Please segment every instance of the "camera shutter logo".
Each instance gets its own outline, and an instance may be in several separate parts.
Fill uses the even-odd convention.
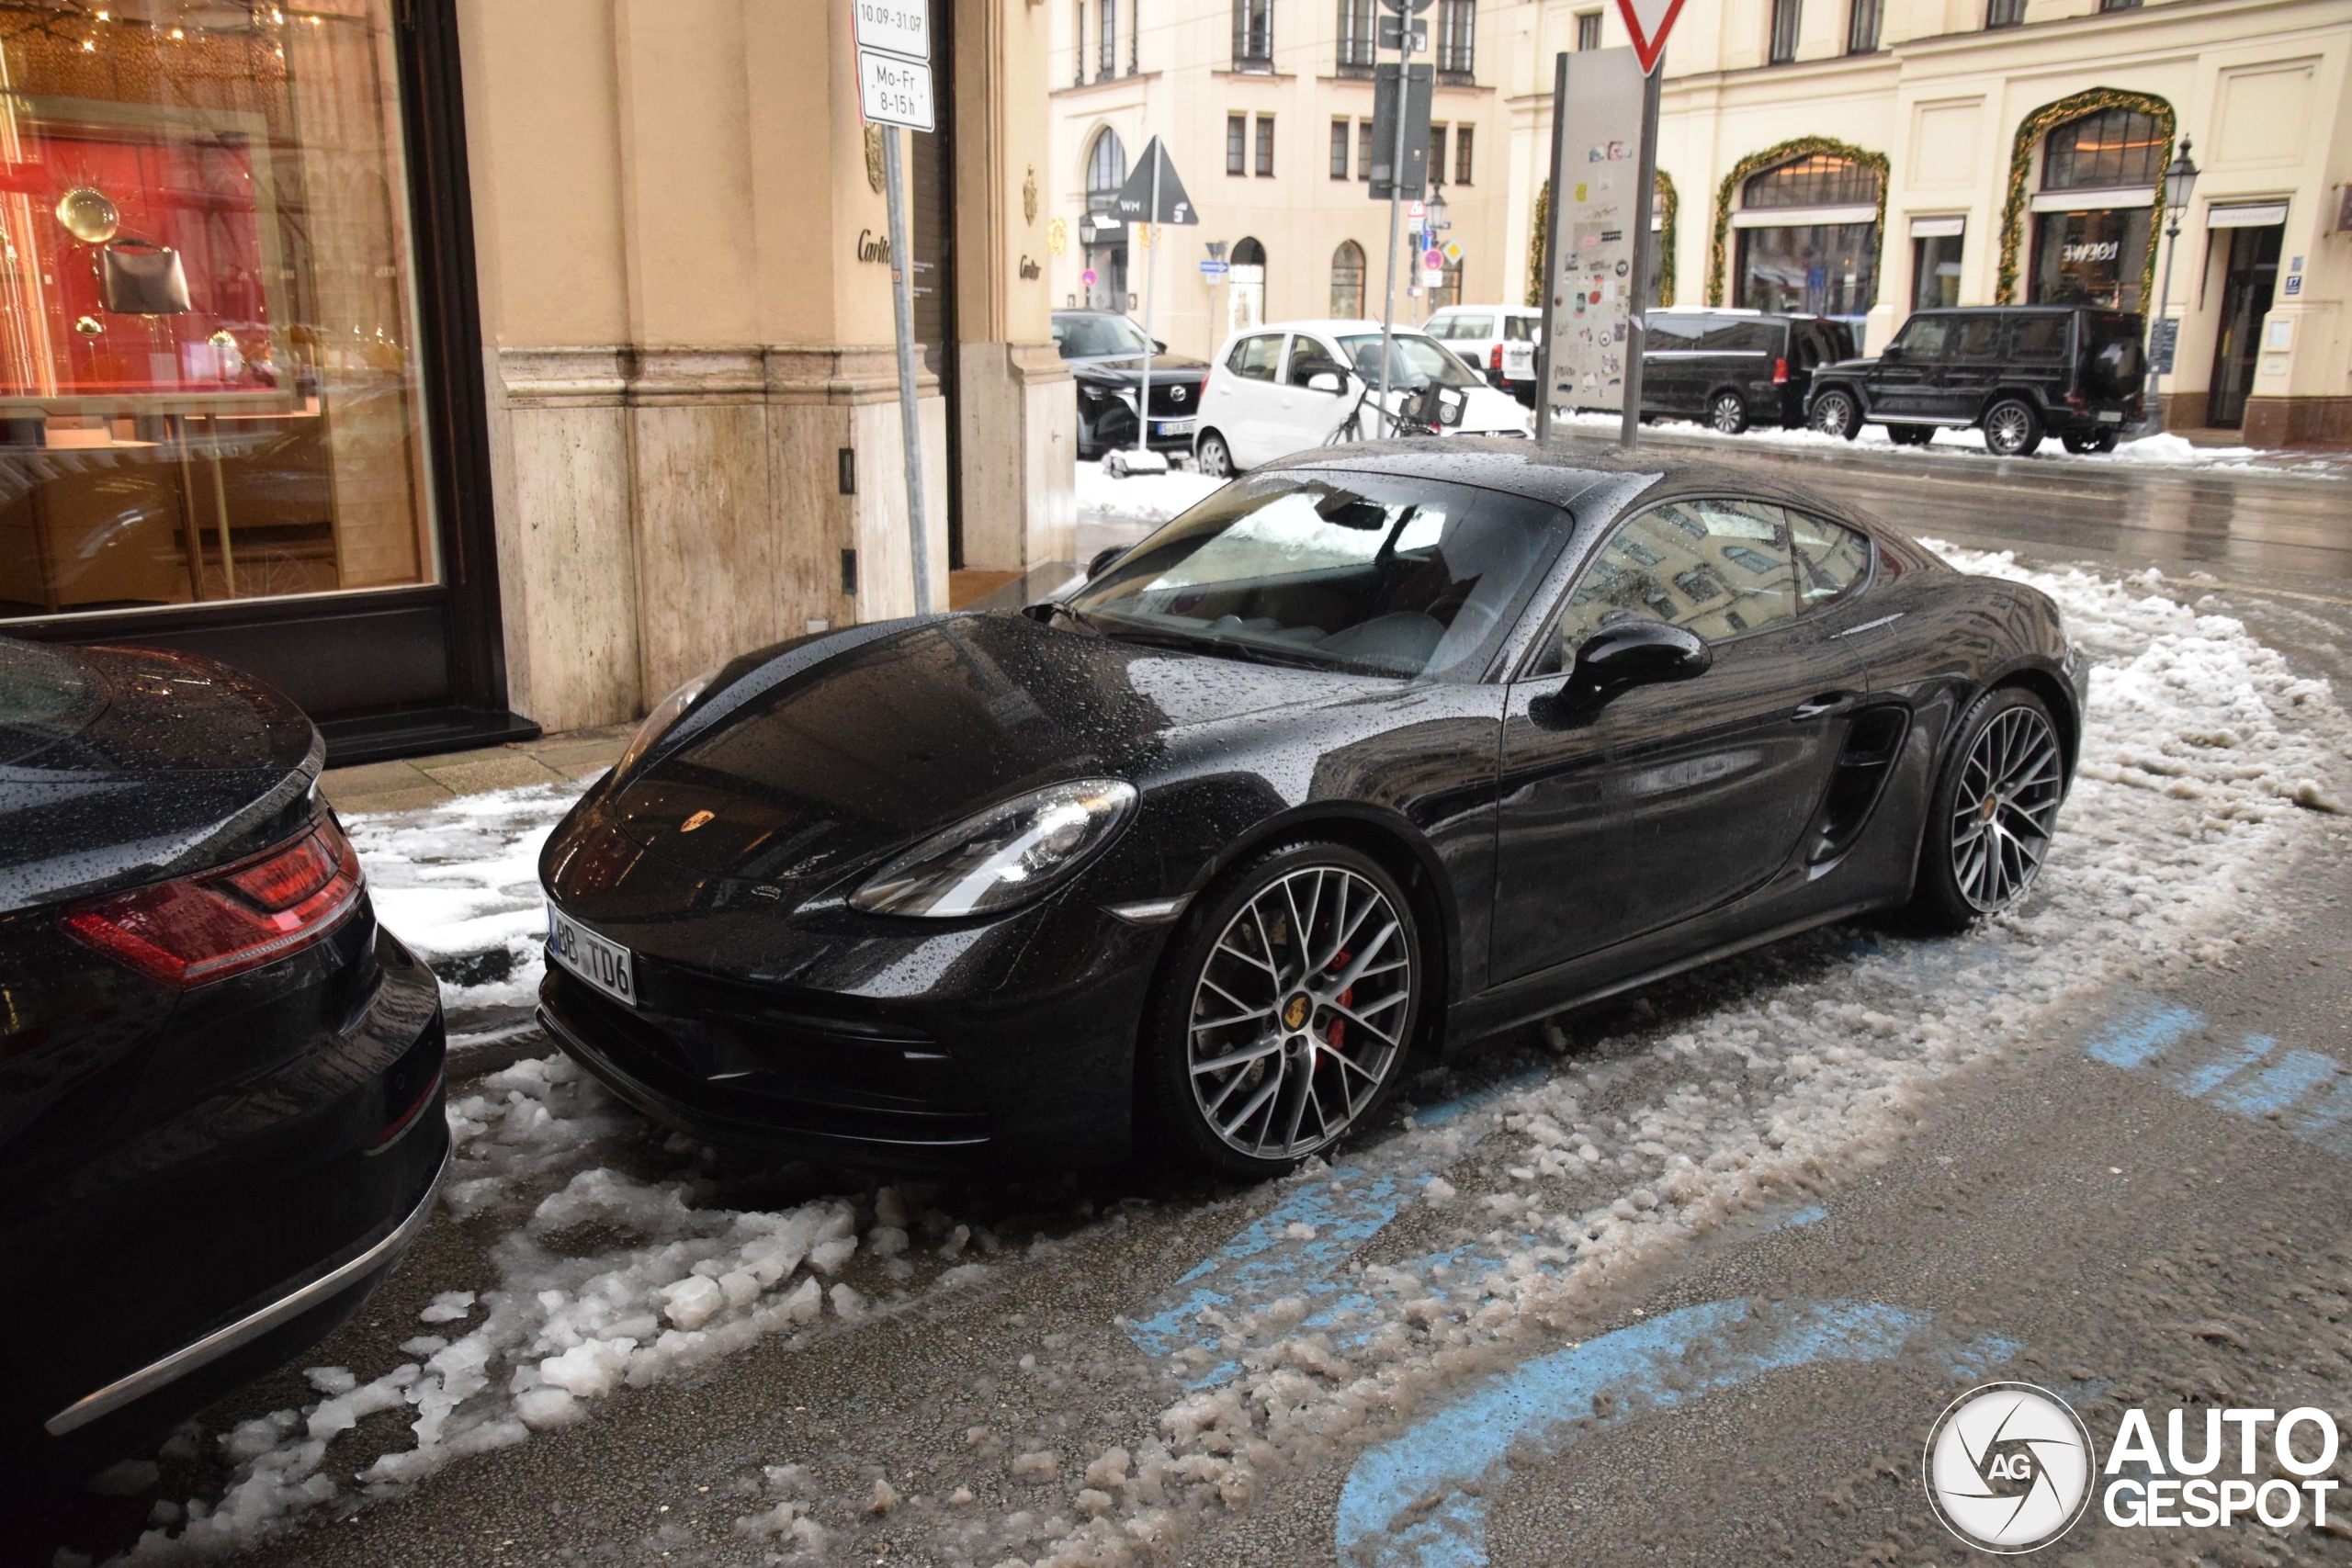
[[[1924,1477],[1929,1500],[1940,1522],[1967,1544],[1992,1553],[2017,1554],[2032,1551],[2059,1539],[2083,1516],[2090,1498],[2097,1460],[2086,1427],[2064,1402],[2044,1389],[2022,1382],[1998,1382],[1976,1387],[1947,1407],[1930,1432],[1925,1450]]]

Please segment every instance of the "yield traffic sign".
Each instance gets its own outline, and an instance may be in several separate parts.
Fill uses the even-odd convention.
[[[1683,0],[1617,0],[1617,8],[1628,30],[1644,73],[1654,72],[1668,34],[1682,7]]]

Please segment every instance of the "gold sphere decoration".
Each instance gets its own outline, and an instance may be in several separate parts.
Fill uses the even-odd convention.
[[[86,338],[96,338],[104,334],[106,329],[104,324],[94,316],[84,313],[74,322],[74,331]]]
[[[119,229],[119,213],[115,204],[101,192],[90,186],[75,186],[60,197],[55,210],[58,220],[76,240],[92,244],[103,244],[115,238]]]

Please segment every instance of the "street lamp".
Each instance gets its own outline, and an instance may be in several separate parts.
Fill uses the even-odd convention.
[[[2190,141],[2184,137],[2177,155],[2164,172],[2164,198],[2166,213],[2165,265],[2155,321],[2150,331],[2150,400],[2154,412],[2145,429],[2151,434],[2163,431],[2166,423],[2161,396],[2162,367],[2170,361],[2177,347],[2177,326],[2169,317],[2170,288],[2173,266],[2183,216],[2188,207],[2199,171],[2190,157]]]

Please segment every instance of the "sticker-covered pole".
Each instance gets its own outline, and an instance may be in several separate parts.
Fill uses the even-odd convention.
[[[923,492],[922,440],[916,393],[915,344],[911,315],[910,275],[912,268],[904,209],[899,127],[887,124],[882,129],[897,352],[899,390],[916,615],[931,610],[928,547]]]
[[[1538,348],[1538,392],[1535,413],[1535,435],[1539,443],[1548,438],[1554,395],[1554,321],[1562,292],[1561,212],[1566,201],[1563,146],[1566,132],[1566,99],[1569,60],[1566,51],[1556,54],[1548,197],[1542,266],[1533,282],[1543,331]]]
[[[1646,340],[1645,312],[1656,292],[1657,245],[1650,222],[1655,195],[1657,152],[1657,148],[1663,73],[1662,51],[1645,76],[1633,223],[1632,287],[1629,296],[1625,351],[1621,444],[1628,452],[1635,448],[1640,428]]]

